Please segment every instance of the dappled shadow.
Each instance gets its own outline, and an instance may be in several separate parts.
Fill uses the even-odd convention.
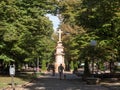
[[[72,79],[68,78],[70,79],[64,79],[60,80],[59,78],[45,77],[43,78],[39,78],[34,81],[28,85],[24,87],[25,89],[26,90],[110,90],[108,88],[100,85],[88,85],[83,81],[81,80],[83,79],[76,79],[70,78]],[[47,76],[50,74],[47,74],[43,76]],[[67,75],[71,76],[71,74],[67,74]],[[55,77],[54,75],[53,77]]]
[[[31,83],[24,85],[23,86],[24,89],[17,89],[20,90],[120,90],[120,84],[118,85],[119,84],[110,83],[109,81],[109,84],[103,84],[91,85],[85,84],[87,83],[80,78],[76,78],[73,74],[69,73],[65,73],[67,77],[65,80],[64,77],[61,81],[59,78],[59,76],[57,72],[55,76],[52,76],[52,73],[44,73],[43,75],[39,75],[41,76],[37,78],[32,81]],[[22,73],[17,74],[17,77],[21,77],[21,79],[25,80],[29,80],[26,78],[30,78],[30,73],[26,73],[20,72]],[[105,81],[101,81],[103,82],[107,82],[109,80],[103,80]]]
[[[82,82],[83,81],[75,80],[76,79],[72,80],[61,80],[57,79],[53,78],[55,79],[51,78],[38,78],[40,79],[36,79],[38,80],[29,85],[25,87],[27,90],[109,90],[109,89],[103,86],[97,85],[88,85]]]
[[[31,71],[30,73],[26,72],[17,72],[15,76],[16,77],[21,79],[25,81],[31,81],[33,78],[33,73]]]

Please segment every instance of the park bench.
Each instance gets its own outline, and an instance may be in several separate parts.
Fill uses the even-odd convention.
[[[101,79],[106,78],[120,78],[120,73],[112,73],[114,74],[110,73],[104,73],[102,74],[94,74],[94,77],[101,78]]]
[[[86,78],[86,83],[91,85],[94,84],[99,84],[100,82],[100,78],[91,77],[87,77],[89,78]]]

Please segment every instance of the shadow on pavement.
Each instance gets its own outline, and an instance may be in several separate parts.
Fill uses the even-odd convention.
[[[109,88],[99,85],[87,85],[84,81],[83,83],[82,79],[76,78],[72,78],[75,76],[71,75],[73,74],[67,73],[67,78],[69,75],[69,78],[68,79],[64,79],[60,80],[58,77],[57,79],[58,75],[57,77],[58,73],[56,76],[49,75],[48,72],[45,76],[44,74],[44,77],[40,77],[38,78],[34,81],[28,85],[24,87],[25,89],[23,90],[110,90]]]

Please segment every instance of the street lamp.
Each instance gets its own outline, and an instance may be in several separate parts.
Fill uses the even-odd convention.
[[[93,53],[94,51],[94,49],[97,44],[98,43],[94,40],[92,40],[91,39],[90,44],[93,48]],[[94,57],[93,55],[92,67],[92,75],[94,72]]]
[[[91,46],[96,46],[97,44],[98,43],[94,40],[91,40],[90,43]]]

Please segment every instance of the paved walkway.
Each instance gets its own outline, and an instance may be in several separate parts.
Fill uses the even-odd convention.
[[[82,79],[78,77],[73,74],[69,73],[70,72],[65,72],[66,76],[66,79],[62,79],[62,80],[59,79],[59,75],[57,74],[54,76],[53,77],[51,73],[46,73],[45,75],[41,76],[37,79],[23,87],[16,87],[16,89],[14,90],[120,90],[118,89],[111,89],[111,88],[99,85],[88,85],[84,82],[81,80]],[[13,90],[11,89],[5,89],[8,90]]]

